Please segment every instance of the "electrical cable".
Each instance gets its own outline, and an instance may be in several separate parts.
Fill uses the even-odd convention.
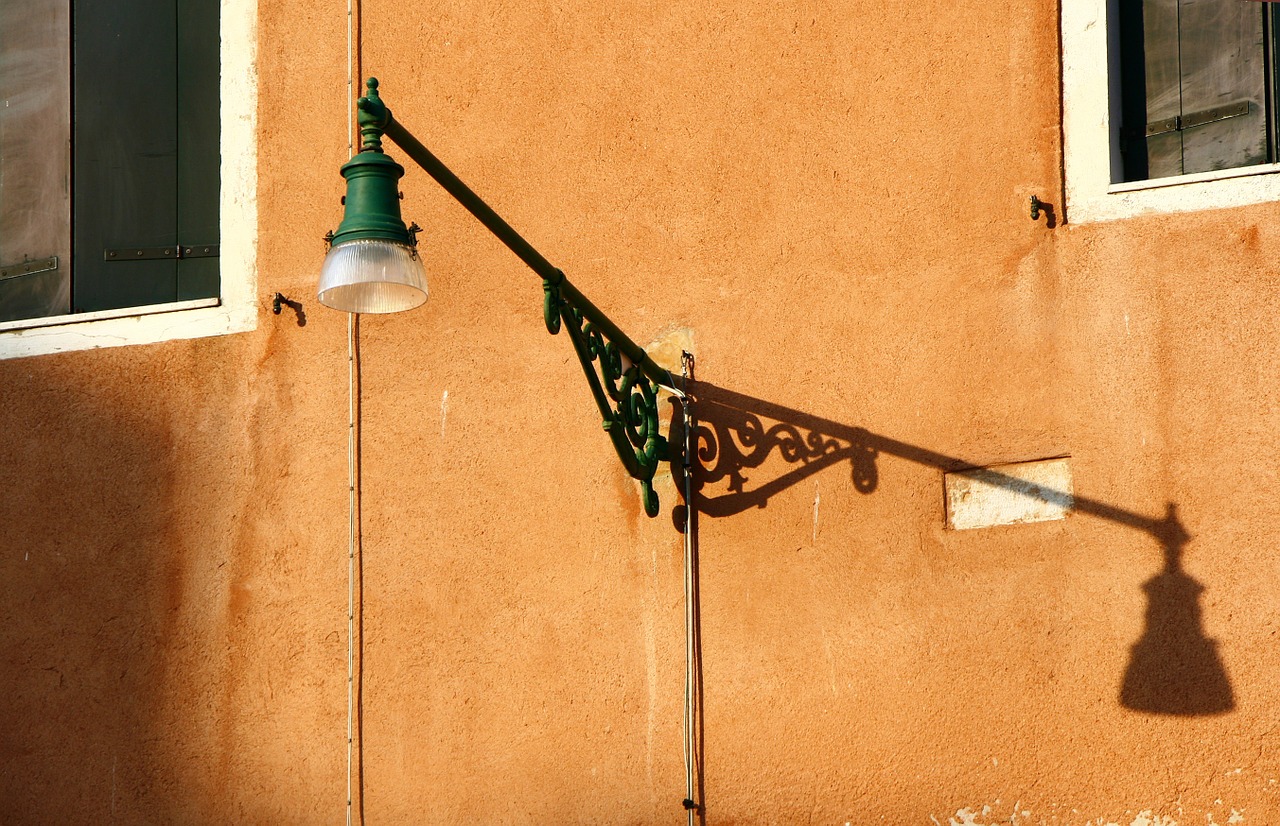
[[[355,474],[355,314],[348,314],[348,362],[349,396],[348,449],[349,534],[348,549],[348,639],[346,779],[346,826],[353,825],[354,664],[355,539],[356,531]],[[347,129],[349,158],[354,155],[354,96],[353,0],[347,0],[347,59],[348,67],[347,90],[347,106],[348,118]]]
[[[354,618],[355,552],[356,515],[355,500],[355,383],[354,344],[355,314],[348,314],[349,410],[348,447],[349,529],[348,558],[348,651],[347,714],[347,793],[346,816],[347,826],[352,826],[353,815],[352,770],[354,715]]]

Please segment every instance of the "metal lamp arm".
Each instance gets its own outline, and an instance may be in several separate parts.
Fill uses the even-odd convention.
[[[628,473],[641,482],[646,513],[654,517],[658,511],[658,500],[651,483],[658,462],[673,460],[671,446],[657,430],[657,388],[675,386],[670,371],[660,367],[557,269],[395,119],[377,94],[377,79],[368,80],[368,94],[357,102],[363,150],[381,151],[381,136],[385,134],[544,281],[544,319],[549,333],[558,334],[562,322],[569,325],[571,339],[611,439]]]

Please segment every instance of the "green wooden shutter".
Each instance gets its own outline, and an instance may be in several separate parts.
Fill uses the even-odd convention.
[[[177,136],[178,155],[177,231],[180,244],[198,248],[219,243],[220,144],[219,45],[219,0],[178,0],[177,34],[178,54]],[[186,257],[178,262],[177,301],[219,296],[219,259],[215,257]]]
[[[218,296],[217,258],[177,259],[179,245],[216,246],[218,223],[218,12],[216,0],[76,0],[73,7],[73,85],[74,141],[72,305],[76,313]],[[150,257],[163,247],[175,251],[172,257]],[[107,250],[121,251],[111,260],[104,260]]]

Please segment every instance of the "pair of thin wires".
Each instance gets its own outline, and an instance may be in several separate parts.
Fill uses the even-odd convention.
[[[684,437],[684,469],[686,516],[684,536],[684,570],[686,651],[683,724],[684,756],[686,772],[686,807],[689,826],[694,826],[697,807],[695,800],[696,730],[696,588],[694,564],[694,506],[691,478],[692,422],[687,394],[681,394]],[[357,327],[356,313],[348,313],[348,486],[349,504],[348,561],[347,732],[346,765],[346,825],[353,826],[354,816],[353,778],[354,774],[355,676],[355,559],[357,524],[356,479],[356,380],[355,343]],[[347,1],[348,112],[348,158],[354,157],[356,44],[354,0]],[[682,355],[682,390],[687,391],[691,354]]]
[[[355,552],[356,522],[355,451],[355,366],[354,356],[355,313],[348,313],[349,394],[348,462],[349,504],[348,585],[348,652],[346,781],[347,785],[346,826],[353,825],[353,759],[354,723],[355,601]]]
[[[696,701],[697,624],[695,551],[696,547],[694,536],[695,506],[692,494],[692,420],[688,390],[689,374],[693,356],[685,351],[681,359],[682,392],[680,398],[683,421],[683,462],[686,514],[684,536],[684,588],[686,652],[683,721],[683,744],[686,775],[686,795],[683,805],[687,812],[688,826],[693,826],[698,808],[695,796],[695,780],[697,736]]]
[[[356,477],[356,398],[357,390],[355,357],[357,324],[356,314],[348,313],[348,380],[349,385],[348,458],[349,526],[348,557],[347,736],[346,761],[346,825],[354,826],[353,788],[354,763],[353,756],[355,716],[355,557],[357,526]],[[347,0],[347,105],[348,117],[347,130],[349,159],[354,156],[355,112],[355,82],[357,65],[354,0]]]

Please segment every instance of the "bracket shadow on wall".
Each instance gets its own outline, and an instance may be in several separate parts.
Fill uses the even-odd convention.
[[[848,462],[855,489],[864,494],[874,493],[879,485],[878,457],[883,454],[948,472],[976,467],[972,462],[696,380],[688,384],[694,415],[693,496],[697,515],[718,518],[765,506],[775,494],[831,466]],[[1182,552],[1191,538],[1178,518],[1176,504],[1168,502],[1164,518],[1155,518],[1067,492],[1041,489],[1043,500],[1056,503],[1070,502],[1075,511],[1146,532],[1161,544],[1165,567],[1142,586],[1148,600],[1145,631],[1132,650],[1118,699],[1123,707],[1150,713],[1189,716],[1220,714],[1235,709],[1233,691],[1215,641],[1204,636],[1199,600],[1205,588],[1181,569]],[[752,485],[747,473],[761,468],[775,451],[793,468],[773,478]],[[1026,495],[1026,480],[987,470],[982,481]],[[672,516],[678,526],[684,522],[683,505]],[[672,471],[681,476],[678,463]]]

